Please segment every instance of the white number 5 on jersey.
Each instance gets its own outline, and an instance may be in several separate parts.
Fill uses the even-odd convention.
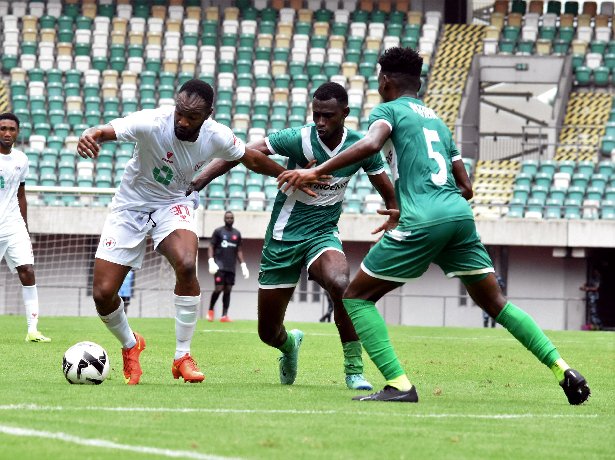
[[[425,136],[428,153],[429,158],[434,159],[437,163],[439,169],[437,173],[431,173],[431,179],[434,184],[440,186],[444,185],[447,181],[448,174],[445,160],[442,154],[433,149],[433,143],[440,141],[437,131],[423,128],[424,136]]]

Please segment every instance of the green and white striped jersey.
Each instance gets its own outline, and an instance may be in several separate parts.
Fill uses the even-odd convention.
[[[333,171],[331,180],[326,185],[311,185],[312,190],[317,193],[317,197],[312,197],[298,190],[288,195],[280,191],[276,197],[271,218],[266,235],[266,240],[273,239],[283,241],[301,241],[319,234],[337,230],[337,224],[342,211],[342,202],[351,176],[361,168],[369,175],[378,174],[384,171],[384,162],[379,152],[358,163]],[[319,139],[314,123],[298,128],[288,128],[272,134],[265,139],[270,152],[289,158],[287,169],[304,168],[309,161],[316,160],[318,165],[335,156],[362,138],[360,133],[345,128],[341,143],[332,151]]]
[[[397,230],[401,232],[457,220],[473,219],[473,214],[470,206],[462,196],[452,173],[452,162],[461,160],[461,156],[453,140],[449,129],[433,110],[425,106],[420,100],[409,97],[401,97],[395,100],[381,104],[374,108],[370,115],[370,125],[378,121],[387,123],[391,129],[391,133],[382,150],[386,160],[390,165],[394,183],[396,196],[400,209],[400,222]]]

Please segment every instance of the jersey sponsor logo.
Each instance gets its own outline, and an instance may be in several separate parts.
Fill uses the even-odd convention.
[[[237,245],[237,244],[229,242],[230,241],[224,240],[220,243],[220,246],[223,248],[232,247],[236,247]]]
[[[166,158],[164,157],[162,157],[162,161],[167,162],[165,163],[173,164],[173,160],[172,158],[174,154],[172,154],[174,153],[169,151],[169,152],[166,153]]]
[[[237,240],[238,239],[237,235],[232,235],[231,239],[233,240]]]
[[[238,138],[234,135],[233,136],[233,143],[235,146],[239,146],[240,144],[240,142]]]
[[[181,204],[177,204],[179,205],[174,205],[171,209],[171,211],[174,215],[179,217],[182,221],[186,221],[190,215],[190,211],[187,205]]]
[[[103,246],[104,248],[109,250],[115,248],[117,243],[115,239],[112,237],[106,237],[103,241]]]
[[[349,181],[347,179],[347,181],[339,183],[333,184],[314,184],[312,185],[312,189],[317,190],[329,190],[334,191],[343,189],[347,187]]]
[[[154,179],[158,182],[166,186],[170,185],[171,181],[173,180],[174,174],[173,170],[166,165],[161,168],[155,167],[152,171]]]

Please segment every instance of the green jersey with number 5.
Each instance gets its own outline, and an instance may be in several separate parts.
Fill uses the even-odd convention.
[[[393,101],[381,104],[374,108],[370,116],[370,125],[378,121],[387,123],[391,129],[391,133],[382,150],[390,166],[401,214],[398,229],[402,231],[430,226],[457,220],[474,219],[471,207],[461,195],[452,173],[452,162],[461,160],[461,156],[453,140],[450,130],[432,109],[425,107],[420,100],[409,97],[402,97]]]

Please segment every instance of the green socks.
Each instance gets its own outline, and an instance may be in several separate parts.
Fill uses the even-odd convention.
[[[544,364],[550,368],[561,358],[556,348],[536,323],[531,316],[513,304],[508,302],[495,320],[509,331],[513,336],[531,352]]]
[[[344,357],[344,370],[346,375],[360,374],[363,373],[362,348],[360,341],[350,341],[342,344]]]
[[[295,344],[295,340],[293,335],[289,333],[287,333],[287,338],[283,345],[278,348],[280,351],[286,354],[294,350]]]
[[[391,345],[385,322],[377,310],[374,302],[358,299],[343,299],[344,306],[349,315],[363,346],[372,360],[388,382],[406,374],[405,373]]]

